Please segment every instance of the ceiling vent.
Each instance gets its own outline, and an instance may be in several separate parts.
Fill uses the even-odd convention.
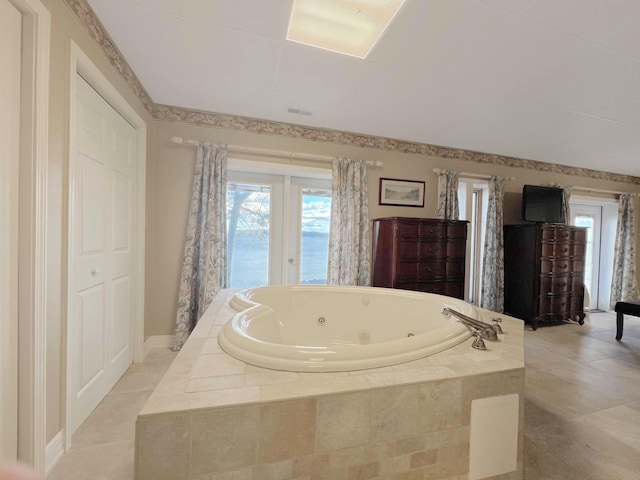
[[[312,114],[312,112],[294,108],[288,108],[288,112],[293,114],[307,116],[311,116]]]

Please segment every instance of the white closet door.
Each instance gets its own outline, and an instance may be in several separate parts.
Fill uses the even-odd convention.
[[[68,343],[70,395],[68,407],[68,435],[72,434],[109,391],[132,362],[132,222],[134,218],[135,158],[136,130],[105,101],[85,80],[78,76],[76,84],[75,141],[72,169],[70,198],[71,202]]]

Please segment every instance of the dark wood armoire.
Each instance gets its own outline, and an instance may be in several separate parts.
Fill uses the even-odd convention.
[[[505,267],[504,284],[504,309],[506,313],[532,324],[534,331],[540,324],[572,320],[584,324],[584,268],[586,244],[586,229],[562,224],[525,224],[504,226],[504,263]]]
[[[467,222],[437,219],[393,217],[373,219],[373,228],[372,286],[413,290],[441,294],[463,299],[464,295]]]

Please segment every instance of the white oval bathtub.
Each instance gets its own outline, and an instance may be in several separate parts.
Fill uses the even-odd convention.
[[[478,315],[476,307],[455,298],[432,294],[384,288],[344,286],[313,286],[289,285],[261,287],[238,292],[229,304],[238,312],[222,329],[218,338],[221,348],[230,355],[249,364],[279,370],[306,372],[314,371],[329,372],[359,370],[391,365],[418,359],[444,350],[462,342],[471,336],[469,330],[454,318],[441,314],[444,305],[477,319]]]

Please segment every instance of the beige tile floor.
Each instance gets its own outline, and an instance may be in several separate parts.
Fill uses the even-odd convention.
[[[615,315],[607,313],[592,313],[583,326],[568,324],[540,328],[534,332],[528,329],[525,335],[526,367],[525,438],[525,480],[636,480],[640,478],[640,319],[628,316],[622,343],[615,340]],[[150,352],[143,363],[132,366],[109,394],[74,435],[71,448],[48,476],[48,480],[132,480],[134,428],[136,414],[174,357],[174,353],[167,350],[157,349]]]
[[[104,399],[74,434],[70,450],[65,454],[47,477],[47,480],[133,480],[133,474],[135,421],[137,414],[175,357],[175,353],[168,349],[152,349],[142,363],[132,365]]]

